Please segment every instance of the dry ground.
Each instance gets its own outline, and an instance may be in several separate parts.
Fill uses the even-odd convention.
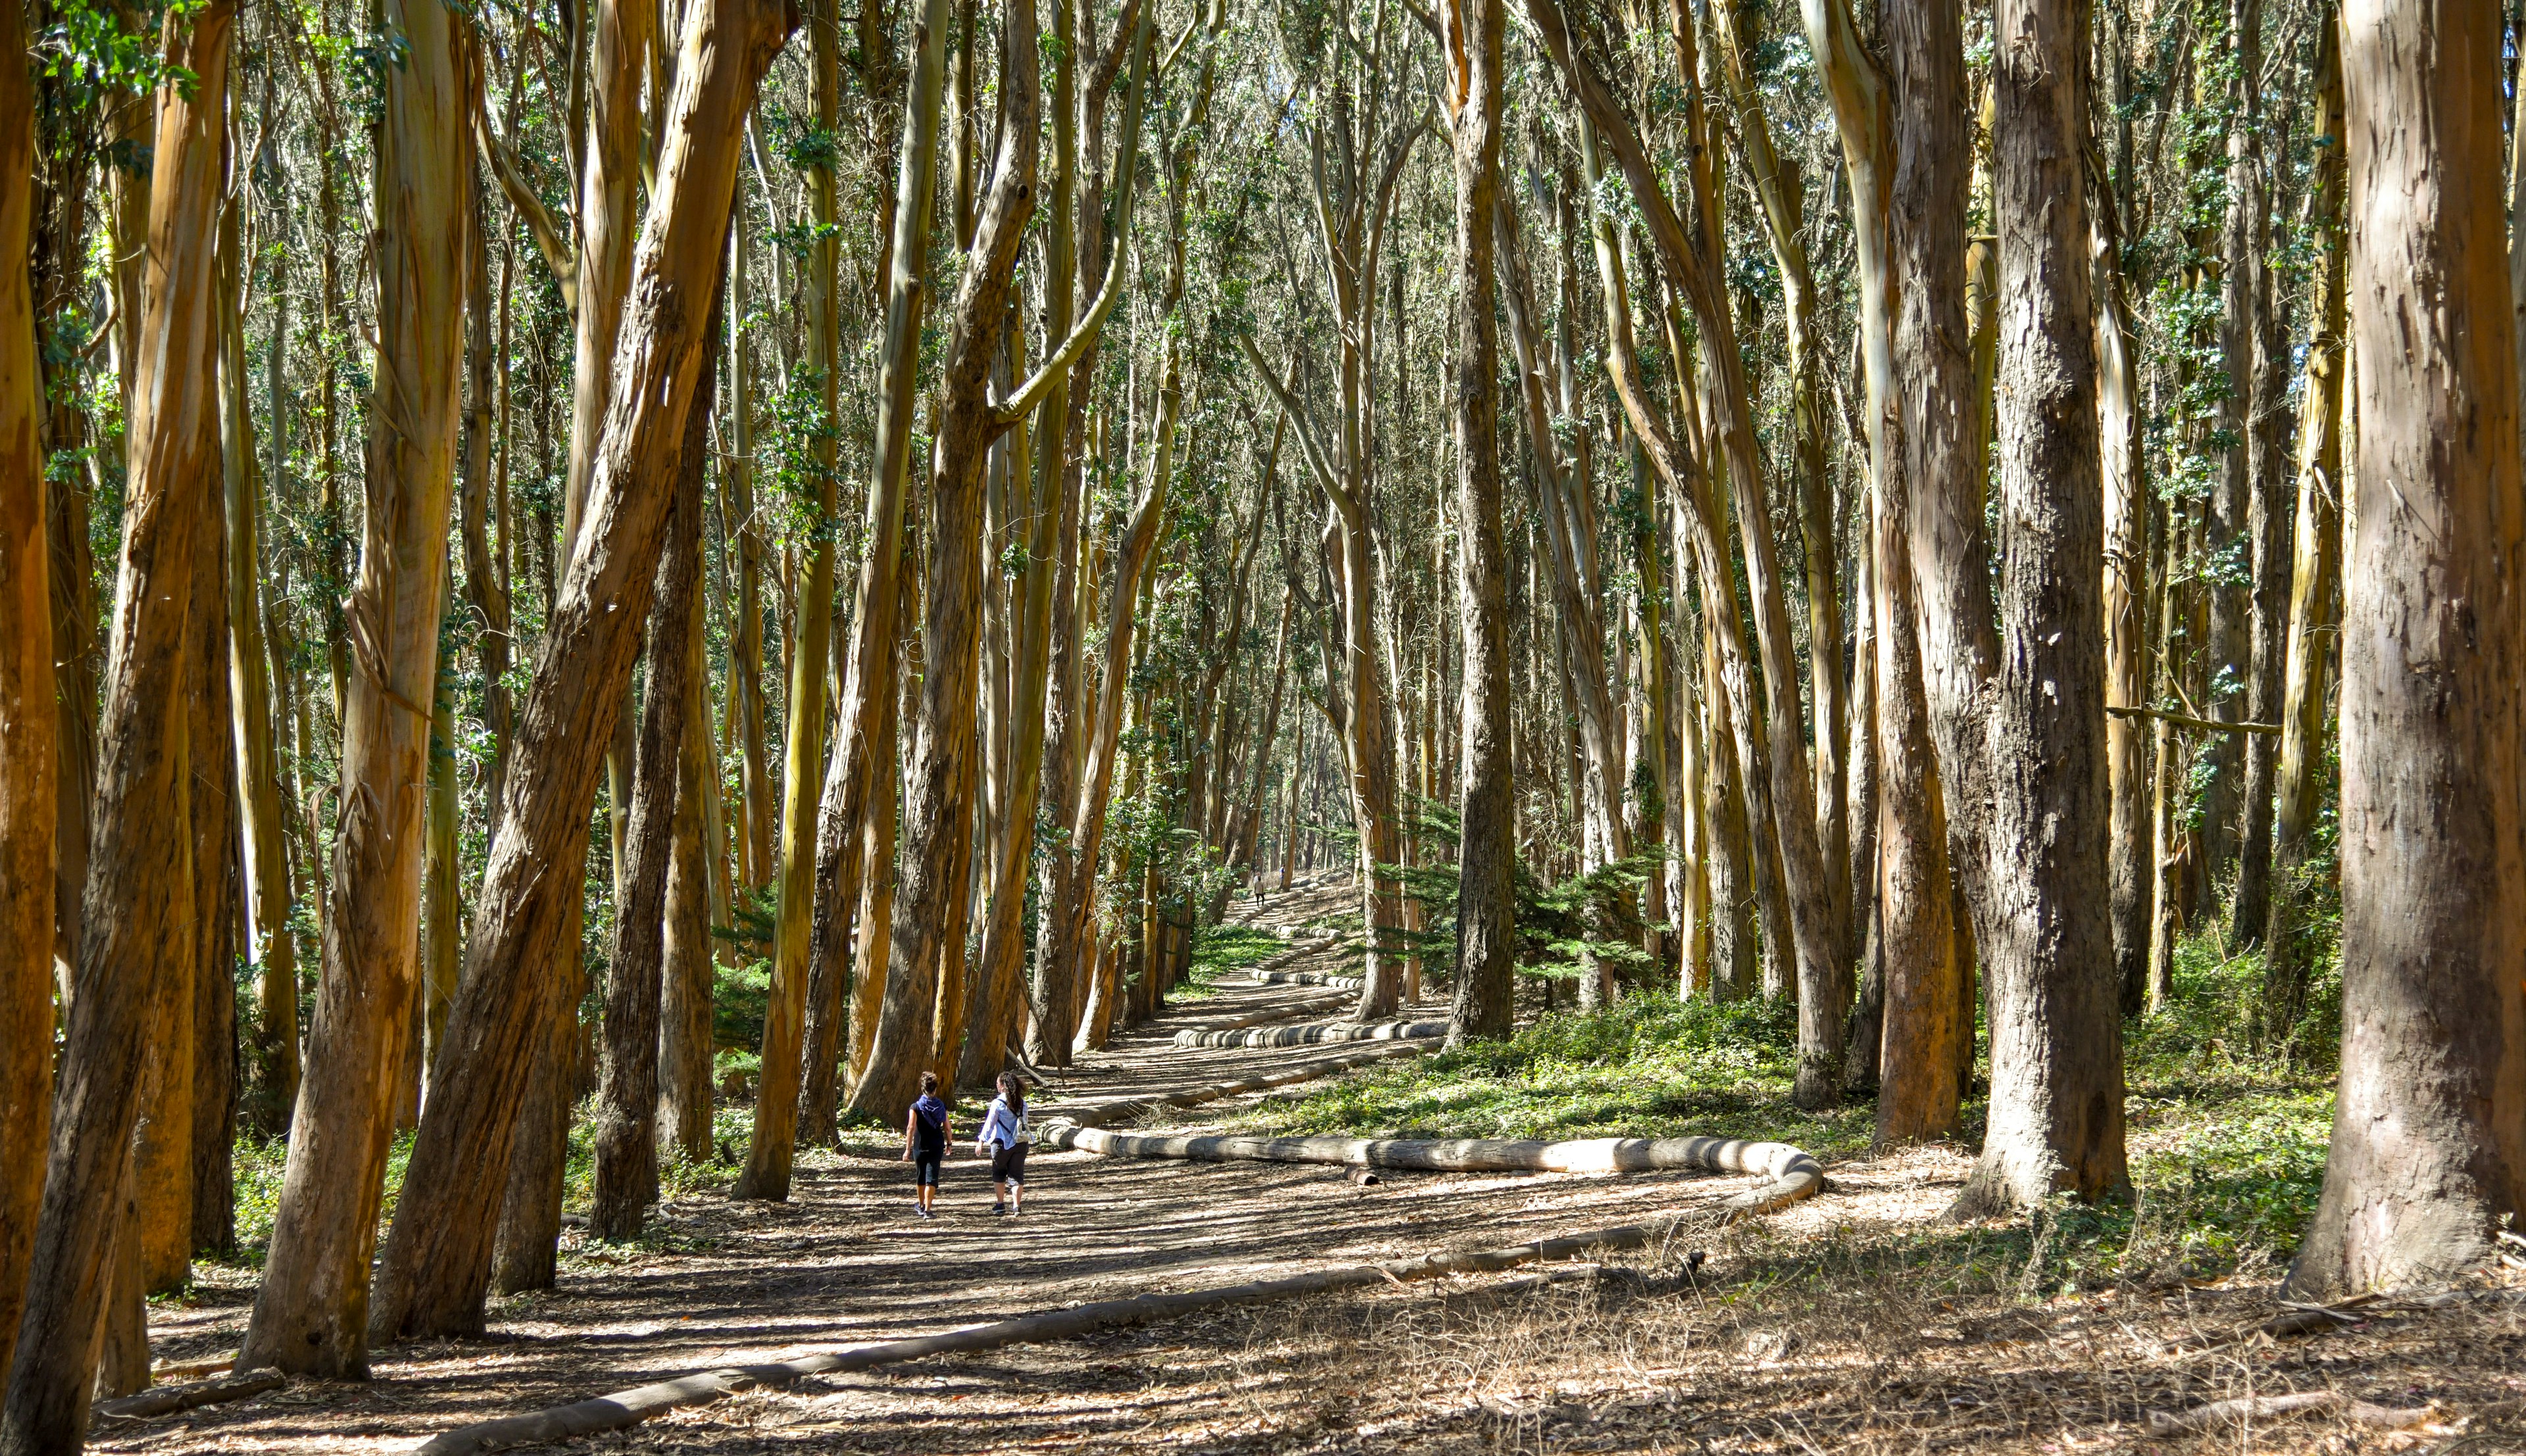
[[[1497,1451],[1772,1452],[2526,1450],[2526,1285],[2490,1279],[2437,1298],[2367,1310],[2360,1325],[2309,1337],[2240,1336],[2279,1310],[2270,1284],[2243,1276],[2203,1288],[2177,1279],[2047,1301],[2026,1292],[2026,1230],[1938,1224],[1968,1164],[1959,1151],[1930,1149],[1835,1167],[1827,1194],[1759,1223],[1595,1266],[1426,1283],[1235,1310],[1062,1343],[930,1360],[734,1397],[571,1447],[595,1451],[949,1453],[1076,1448],[1096,1452]],[[166,1421],[99,1421],[94,1448],[109,1451],[400,1451],[446,1428],[733,1363],[765,1361],[1121,1294],[1201,1287],[1337,1264],[1508,1244],[1724,1198],[1746,1180],[1389,1174],[1369,1187],[1327,1169],[1040,1157],[1025,1216],[993,1219],[981,1166],[951,1162],[937,1222],[910,1219],[906,1171],[867,1149],[813,1156],[791,1204],[769,1207],[705,1195],[666,1205],[641,1246],[567,1241],[561,1288],[495,1308],[492,1339],[384,1350],[367,1384],[309,1383]],[[1325,1054],[1314,1049],[1178,1051],[1173,1031],[1259,1014],[1321,1015],[1320,991],[1222,988],[1064,1078],[1063,1097],[1191,1085]],[[2385,1432],[2320,1417],[2168,1439],[2149,1437],[2144,1414],[2240,1395],[2326,1388],[2432,1415],[2418,1430]],[[194,1304],[154,1311],[156,1348],[176,1360],[233,1348],[251,1290],[207,1286]],[[1304,892],[1266,911],[1277,922],[1316,912]],[[1171,1114],[1179,1128],[1235,1110]]]

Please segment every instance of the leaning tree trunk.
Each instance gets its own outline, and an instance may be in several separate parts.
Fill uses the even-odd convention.
[[[0,1121],[0,1372],[8,1371],[23,1310],[41,1197],[52,1086],[56,721],[46,486],[41,436],[44,408],[35,345],[36,321],[27,261],[34,209],[35,117],[23,12],[10,6],[0,12],[0,1104],[14,1111]]]
[[[891,874],[891,836],[884,839],[888,863],[877,864],[863,833],[873,799],[892,793],[892,776],[881,774],[879,733],[896,701],[894,663],[907,480],[912,462],[915,385],[929,287],[927,275],[942,97],[947,18],[945,0],[926,0],[913,36],[914,59],[895,191],[874,466],[847,674],[838,714],[840,739],[826,763],[821,813],[794,872],[786,838],[783,850],[783,904],[789,905],[791,874],[797,876],[801,939],[793,975],[785,950],[777,957],[754,1135],[738,1196],[785,1199],[797,1124],[803,1116],[812,1138],[831,1138],[837,1096],[835,1059],[843,1038],[846,973],[855,973],[861,1001],[882,984],[883,966],[846,953],[864,885]],[[822,253],[820,345],[837,329],[837,285]],[[803,798],[809,787],[794,761],[785,793]],[[875,945],[870,927],[859,926],[859,944]],[[865,1043],[865,1029],[852,1028],[852,1044]],[[829,70],[820,51],[816,65],[820,79]]]
[[[217,471],[217,434],[200,427],[215,409],[215,264],[232,0],[216,0],[207,8],[166,23],[167,60],[192,75],[189,87],[170,81],[158,96],[143,310],[136,326],[138,367],[127,419],[125,536],[100,726],[98,780],[79,952],[29,1270],[42,1272],[28,1283],[0,1428],[0,1451],[76,1451],[86,1429],[92,1371],[112,1254],[132,1235],[121,1206],[164,949],[188,928],[193,906],[182,783],[186,626],[197,533],[216,527],[208,482]]]
[[[354,657],[343,727],[343,806],[334,849],[332,912],[325,923],[321,984],[271,1250],[239,1364],[341,1379],[367,1376],[366,1289],[415,987],[429,721],[420,707],[433,700],[459,421],[470,167],[462,28],[445,7],[389,0],[385,15],[412,42],[405,63],[386,71],[377,155],[379,328],[368,500],[359,576],[344,612]]]
[[[2451,1279],[2490,1258],[2497,1230],[2526,1209],[2526,875],[2520,861],[2521,694],[2526,688],[2518,564],[2526,557],[2518,391],[2502,225],[2500,14],[2490,7],[2351,0],[2342,8],[2342,68],[2349,137],[2349,311],[2357,365],[2356,530],[2346,571],[2341,754],[2343,1030],[2339,1094],[2322,1197],[2290,1280],[2301,1298]]]
[[[2126,1187],[2121,1028],[2107,910],[2102,587],[2102,501],[2086,176],[2089,19],[2085,0],[2001,0],[1996,13],[1994,207],[1999,234],[1997,619],[1978,509],[1966,523],[1958,500],[1914,500],[1913,556],[1937,576],[1939,599],[1924,622],[1943,775],[1971,849],[1956,861],[1989,991],[1992,1088],[1986,1144],[1958,1208],[2034,1207],[2058,1190],[2093,1199]],[[1951,22],[1939,41],[1943,55],[1959,46]]]
[[[579,862],[609,737],[604,728],[624,697],[651,590],[726,236],[741,126],[763,73],[797,21],[795,8],[753,0],[704,0],[687,10],[658,166],[582,536],[566,569],[520,721],[502,813],[485,871],[462,982],[433,1079],[443,1090],[425,1111],[372,1297],[371,1330],[383,1340],[479,1331],[525,1070],[566,1006],[530,972],[552,963],[574,919],[581,885],[549,866]]]
[[[601,1238],[636,1237],[657,1191],[657,1110],[665,911],[690,693],[686,679],[695,665],[689,639],[698,628],[694,586],[700,576],[702,486],[716,371],[719,314],[715,306],[686,416],[673,505],[652,599],[647,649],[650,664],[642,710],[624,882],[628,891],[618,913],[604,1016],[589,1228]]]
[[[1512,1027],[1516,946],[1514,800],[1511,778],[1511,701],[1498,430],[1498,346],[1493,302],[1504,23],[1501,0],[1452,0],[1440,11],[1446,21],[1455,181],[1457,348],[1453,379],[1458,522],[1462,536],[1457,579],[1464,655],[1462,792],[1457,909],[1457,979],[1448,1033],[1449,1042],[1504,1034]]]
[[[972,802],[979,777],[978,678],[982,594],[981,526],[984,472],[992,441],[1014,422],[1000,417],[990,397],[990,371],[1002,337],[1023,232],[1035,209],[1038,121],[1036,41],[1033,0],[1008,0],[1000,96],[1002,129],[994,171],[950,320],[948,345],[932,424],[938,439],[927,529],[925,663],[911,756],[903,783],[907,850],[892,918],[886,990],[866,1072],[851,1097],[852,1109],[887,1120],[913,1100],[923,1070],[953,1069],[954,1051],[937,1040],[962,1029],[961,1009],[952,998],[962,975],[974,843]]]

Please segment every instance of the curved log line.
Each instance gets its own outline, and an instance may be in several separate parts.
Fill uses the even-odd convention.
[[[1091,1128],[1056,1124],[1037,1136],[1047,1146],[1082,1149],[1101,1155],[1213,1161],[1248,1160],[1451,1172],[1624,1173],[1680,1171],[1761,1176],[1769,1182],[1721,1206],[1761,1211],[1812,1195],[1822,1186],[1822,1167],[1811,1155],[1792,1144],[1707,1137],[1592,1139],[1553,1142],[1532,1140],[1469,1139],[1436,1141],[1310,1136],[1287,1138],[1119,1133]]]
[[[1244,1047],[1276,1047],[1350,1041],[1415,1039],[1444,1036],[1449,1027],[1445,1021],[1397,1022],[1370,1024],[1341,1022],[1272,1026],[1225,1027],[1177,1031],[1172,1044],[1187,1048]]]

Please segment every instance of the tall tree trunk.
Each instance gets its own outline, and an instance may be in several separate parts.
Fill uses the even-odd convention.
[[[1760,776],[1771,791],[1768,801],[1748,795],[1749,810],[1768,821],[1751,828],[1758,851],[1777,845],[1787,924],[1779,940],[1791,942],[1797,970],[1800,1028],[1796,1097],[1801,1106],[1820,1107],[1840,1097],[1844,1019],[1849,993],[1839,905],[1824,873],[1806,750],[1797,670],[1762,480],[1744,370],[1721,282],[1715,277],[1717,238],[1706,227],[1698,237],[1688,235],[1645,146],[1587,55],[1572,46],[1570,30],[1554,0],[1527,0],[1537,29],[1632,188],[1668,283],[1690,306],[1699,333],[1717,445],[1735,513],[1756,630],[1764,716],[1783,727],[1758,744],[1752,660],[1740,648],[1724,654],[1734,720],[1748,781]],[[1695,505],[1695,563],[1707,581],[1728,582],[1732,577],[1715,505],[1704,504],[1698,476],[1688,492],[1670,445],[1660,480]],[[1690,171],[1696,216],[1715,218],[1718,195],[1704,147]],[[1693,76],[1691,13],[1678,6],[1671,18],[1683,73]],[[1618,387],[1637,433],[1648,434],[1648,401]],[[1733,614],[1713,613],[1707,619],[1722,624],[1723,648],[1736,638]],[[1654,464],[1661,453],[1655,441],[1643,438]],[[1734,593],[1711,590],[1723,602]]]
[[[190,1280],[190,1257],[196,1250],[227,1251],[234,1245],[232,1159],[236,1079],[236,1037],[234,959],[240,840],[236,808],[237,757],[229,693],[230,646],[226,607],[228,574],[225,534],[216,516],[199,531],[187,631],[193,639],[186,752],[194,900],[191,1001],[178,1007],[176,1036],[182,1038],[181,1144],[168,1147],[180,1202],[166,1196],[163,1226],[170,1242],[144,1253],[144,1272],[156,1288],[177,1292]],[[162,1087],[177,1074],[173,1060],[162,1067]]]
[[[600,1237],[626,1239],[637,1236],[657,1190],[657,1102],[666,901],[688,709],[697,582],[701,568],[703,484],[718,354],[718,290],[714,288],[713,323],[706,336],[684,423],[674,499],[652,599],[647,645],[649,672],[641,718],[624,900],[619,907],[606,995],[589,1228]]]
[[[2328,22],[2320,38],[2314,132],[2326,141],[2317,158],[2305,228],[2316,248],[2314,309],[2299,417],[2297,523],[2273,842],[2275,883],[2265,936],[2263,1033],[2270,1042],[2286,1039],[2303,1013],[2308,978],[2321,947],[2311,942],[2307,921],[2309,837],[2321,809],[2328,668],[2342,547],[2341,502],[2346,362],[2347,262],[2342,226],[2345,174],[2343,89],[2338,27]],[[2512,278],[2526,249],[2512,245]]]
[[[753,486],[753,415],[755,378],[747,326],[750,311],[749,272],[753,225],[742,209],[743,185],[740,174],[729,270],[729,384],[731,447],[724,457],[720,478],[726,490],[725,524],[734,534],[737,566],[736,619],[731,631],[729,680],[740,769],[739,880],[747,889],[768,882],[773,875],[773,792],[766,760],[766,710],[763,685],[762,528],[756,520]]]
[[[53,1079],[56,779],[57,714],[47,490],[43,446],[44,399],[36,346],[37,318],[27,263],[35,210],[35,109],[23,11],[12,6],[0,15],[0,1105],[13,1111],[0,1121],[0,1373],[9,1370],[25,1299],[42,1195]]]
[[[193,77],[189,87],[169,82],[157,98],[144,307],[135,328],[137,366],[128,418],[125,540],[101,725],[99,776],[80,943],[31,1260],[29,1280],[0,1427],[0,1449],[13,1453],[78,1449],[85,1428],[101,1315],[117,1245],[136,1251],[121,1198],[129,1185],[130,1144],[167,946],[190,930],[189,821],[182,795],[186,628],[197,535],[216,522],[206,482],[217,469],[213,391],[217,342],[214,274],[231,2],[217,0],[205,9],[166,22],[166,58]]]
[[[562,582],[518,728],[505,802],[489,856],[438,1079],[448,1092],[425,1111],[372,1297],[371,1326],[380,1339],[480,1331],[499,1203],[522,1093],[518,1079],[552,1023],[567,1014],[547,979],[530,974],[558,956],[581,891],[578,878],[553,875],[553,864],[579,864],[606,741],[605,722],[621,703],[648,604],[726,236],[742,122],[762,74],[797,21],[795,10],[755,0],[703,0],[687,9],[658,165],[582,536]]]
[[[712,857],[717,851],[706,836],[707,799],[720,790],[710,752],[707,674],[702,631],[688,632],[687,703],[676,793],[672,855],[666,884],[658,1110],[659,1130],[677,1156],[690,1162],[708,1161],[712,1148],[714,1043],[713,1007],[714,975]]]
[[[2232,223],[2253,262],[2245,344],[2248,377],[2235,384],[2247,405],[2240,442],[2248,477],[2248,539],[2250,579],[2246,642],[2239,661],[2246,679],[2245,714],[2250,721],[2271,724],[2281,715],[2294,550],[2295,501],[2284,403],[2288,361],[2282,335],[2273,271],[2263,261],[2271,251],[2270,209],[2260,136],[2262,120],[2259,90],[2261,0],[2238,0],[2238,68],[2248,96],[2240,135],[2232,144],[2231,188],[2235,207],[2246,215]],[[2261,944],[2269,913],[2278,740],[2273,734],[2226,734],[2241,746],[2243,809],[2238,870],[2229,932],[2230,945],[2241,949]]]
[[[242,833],[242,885],[246,951],[258,970],[249,1125],[267,1136],[285,1132],[299,1080],[298,991],[295,938],[290,929],[291,888],[284,833],[287,818],[276,746],[270,648],[264,628],[263,556],[260,543],[261,486],[252,433],[243,333],[242,263],[229,247],[221,262],[223,300],[224,499],[227,547],[227,621],[230,637],[229,670]],[[285,291],[275,290],[276,330],[286,332]],[[273,415],[277,445],[281,415],[277,386]]]
[[[371,422],[370,476],[360,574],[344,614],[356,663],[347,697],[331,913],[325,927],[322,981],[271,1250],[239,1364],[341,1379],[367,1376],[366,1291],[391,1127],[393,1096],[413,1008],[429,726],[422,707],[434,698],[460,406],[469,178],[462,27],[445,8],[389,0],[385,17],[412,41],[407,61],[386,73],[377,152],[379,345]]]
[[[2104,207],[2095,235],[2099,420],[2105,544],[2103,595],[2107,700],[2110,707],[2147,707],[2147,495],[2143,475],[2145,461],[2140,373],[2120,253],[2118,219]],[[2119,1003],[2126,1016],[2141,1011],[2148,974],[2150,883],[2147,722],[2132,715],[2108,716],[2106,727],[2109,816],[2109,915]]]
[[[2349,133],[2349,309],[2357,377],[2356,528],[2347,573],[2341,722],[2344,1023],[2340,1084],[2323,1194],[2290,1280],[2301,1296],[2397,1287],[2452,1277],[2489,1259],[2495,1230],[2526,1208],[2526,874],[2519,857],[2520,723],[2526,679],[2517,567],[2526,546],[2519,452],[2518,377],[2502,230],[2500,12],[2483,6],[2351,3],[2342,6],[2342,68]]]
[[[2000,0],[1996,12],[1994,209],[1998,229],[1999,527],[1996,629],[1989,549],[1956,499],[1914,499],[1913,552],[1939,585],[1923,638],[1951,815],[1964,828],[1957,868],[1988,990],[1992,1109],[1983,1151],[1958,1208],[2033,1207],[2057,1190],[2092,1199],[2125,1188],[2121,1029],[2107,910],[2102,579],[2104,543],[2086,170],[2090,23],[2086,0]],[[1962,66],[1951,13],[1936,33],[1941,66]]]
[[[855,981],[861,1005],[882,985],[884,963],[845,954],[865,879],[891,873],[891,836],[886,837],[887,865],[874,864],[861,841],[872,799],[893,791],[893,779],[878,778],[876,730],[896,696],[893,670],[907,478],[912,464],[915,385],[929,287],[927,276],[940,124],[948,16],[947,0],[925,0],[912,36],[912,89],[904,114],[889,262],[875,452],[862,567],[855,592],[852,645],[838,712],[839,739],[826,764],[818,823],[804,821],[813,780],[793,753],[783,791],[801,805],[795,863],[784,820],[782,866],[784,913],[796,879],[800,938],[793,963],[785,934],[777,960],[754,1137],[738,1196],[785,1199],[796,1125],[803,1115],[810,1137],[824,1141],[832,1136],[835,1049],[842,1043],[843,986]],[[832,263],[819,253],[827,304],[818,324],[820,349],[837,328]],[[820,180],[819,207],[828,206],[832,181]],[[871,927],[860,925],[858,943],[872,946]],[[862,1045],[868,1033],[853,1024],[850,1042]],[[816,75],[829,70],[820,52]]]
[[[1497,423],[1498,350],[1493,312],[1493,263],[1500,137],[1504,19],[1500,0],[1452,0],[1440,11],[1446,18],[1448,86],[1455,167],[1456,353],[1453,384],[1458,526],[1462,533],[1457,579],[1464,654],[1462,828],[1459,852],[1456,992],[1447,1031],[1450,1043],[1506,1033],[1514,1020],[1516,844],[1512,781],[1506,579]]]

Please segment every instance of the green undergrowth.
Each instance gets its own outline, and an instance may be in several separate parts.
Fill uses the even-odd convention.
[[[2181,941],[2167,1004],[2126,1024],[2130,1197],[2088,1208],[2065,1201],[2003,1226],[1925,1227],[1878,1243],[1870,1258],[1943,1262],[1959,1288],[2004,1278],[2029,1296],[2133,1280],[2275,1276],[2295,1251],[2319,1196],[2333,1107],[2331,1028],[2338,1020],[2338,975],[2328,965],[2318,976],[2305,1031],[2279,1050],[2256,1048],[2248,1031],[2262,983],[2259,954],[2224,955],[2215,929]],[[1656,993],[1630,996],[1603,1012],[1550,1012],[1505,1038],[1373,1069],[1330,1085],[1266,1101],[1238,1121],[1252,1131],[1444,1138],[1717,1135],[1793,1141],[1830,1162],[1868,1154],[1875,1109],[1864,1098],[1813,1115],[1792,1106],[1795,1026],[1790,1007],[1759,1002],[1715,1004]],[[1963,1148],[1978,1145],[1987,1110],[1979,1082],[1963,1110]]]
[[[1603,1012],[1550,1012],[1501,1041],[1488,1041],[1386,1066],[1305,1094],[1265,1102],[1244,1121],[1255,1130],[1287,1134],[1350,1133],[1412,1137],[1569,1138],[1703,1134],[1792,1140],[1824,1156],[1845,1156],[1866,1147],[1871,1114],[1864,1106],[1838,1107],[1815,1116],[1795,1109],[1789,1100],[1794,1068],[1794,1011],[1776,1003],[1681,1001],[1666,992],[1630,996]]]
[[[1196,930],[1187,980],[1166,993],[1170,1001],[1198,1000],[1216,993],[1218,979],[1244,970],[1288,948],[1288,943],[1278,935],[1249,926],[1223,924],[1203,927]]]

